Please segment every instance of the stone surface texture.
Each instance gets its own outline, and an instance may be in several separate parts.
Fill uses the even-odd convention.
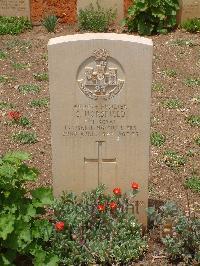
[[[146,211],[148,196],[149,157],[150,113],[151,84],[152,72],[152,40],[124,34],[102,33],[104,34],[81,34],[71,35],[55,38],[49,41],[48,48],[50,87],[50,105],[52,133],[53,177],[54,177],[53,186],[55,195],[60,195],[62,191],[67,189],[77,192],[90,190],[103,183],[111,193],[114,187],[121,187],[123,192],[131,190],[131,182],[135,181],[140,184],[140,191],[137,197],[137,203],[139,207],[138,215],[143,224],[147,223]]]
[[[30,18],[30,1],[28,0],[0,0],[0,16],[22,16]]]
[[[178,16],[178,22],[182,22],[188,19],[195,18],[195,17],[200,18],[200,0],[180,0],[180,10]]]

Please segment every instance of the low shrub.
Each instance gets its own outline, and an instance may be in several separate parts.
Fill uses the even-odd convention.
[[[182,154],[181,156],[178,152],[171,150],[167,150],[166,152],[165,150],[164,157],[164,161],[167,166],[173,169],[175,169],[184,165],[185,165],[186,161],[186,159]]]
[[[138,259],[143,253],[146,248],[146,243],[141,234],[141,229],[133,214],[128,212],[129,198],[126,194],[122,194],[120,188],[113,189],[114,194],[113,196],[106,194],[104,186],[100,186],[95,191],[84,193],[79,198],[72,193],[65,193],[54,203],[55,225],[54,234],[51,238],[51,249],[60,259],[61,265],[86,265],[90,264],[113,265],[125,264]],[[138,183],[132,183],[133,193],[131,199],[134,195],[138,188]]]
[[[28,29],[30,29],[32,28],[32,24],[31,23],[27,18],[23,17],[8,17],[0,16],[0,35],[10,34],[12,35],[16,35],[21,33]]]
[[[37,136],[35,132],[31,132],[21,131],[21,132],[13,134],[12,138],[13,140],[22,144],[33,144],[37,142],[38,140],[37,141]]]
[[[185,181],[185,186],[195,192],[196,192],[200,193],[200,176],[196,176],[194,175],[192,176]]]
[[[48,73],[44,72],[42,73],[34,73],[33,75],[35,79],[36,80],[40,82],[43,81],[48,81],[49,79]]]
[[[199,249],[200,243],[200,219],[195,217],[187,216],[179,209],[175,203],[171,202],[167,202],[164,206],[160,207],[158,211],[153,207],[149,208],[149,220],[151,224],[155,227],[160,227],[161,231],[161,239],[169,258],[172,260],[177,262],[177,260],[187,263],[183,265],[199,265],[200,261],[200,253]]]
[[[194,126],[199,127],[200,127],[200,115],[191,115],[187,118],[187,122],[193,127],[196,127]]]
[[[47,107],[49,103],[49,100],[46,98],[39,98],[41,99],[36,99],[31,101],[30,104],[31,107],[39,108],[43,107]]]
[[[182,28],[189,32],[194,33],[200,32],[200,18],[192,18],[194,19],[189,19],[185,21],[181,24],[181,28]]]
[[[40,87],[34,84],[23,84],[25,85],[20,85],[18,88],[19,92],[24,93],[22,94],[32,93],[36,93],[40,92]]]
[[[151,143],[153,146],[157,146],[159,147],[163,145],[165,143],[166,137],[162,134],[158,132],[152,132],[150,137]]]
[[[49,265],[50,262],[55,264],[57,258],[50,252],[45,251],[44,247],[51,235],[52,231],[52,225],[47,220],[41,219],[45,212],[44,206],[51,205],[53,198],[51,189],[42,187],[31,190],[25,189],[25,184],[30,181],[35,182],[39,172],[34,168],[32,168],[23,162],[30,159],[29,154],[22,152],[10,152],[0,158],[0,265],[14,265],[13,263],[18,255],[26,255],[34,259],[34,265]]]
[[[57,20],[58,20],[56,16],[54,15],[50,15],[46,17],[45,17],[42,23],[45,28],[46,28],[48,32],[54,32],[55,30],[55,28],[57,24]]]
[[[112,24],[116,17],[116,11],[111,9],[105,9],[101,7],[97,0],[96,7],[95,8],[93,4],[90,4],[87,8],[83,9],[80,10],[78,17],[78,21],[80,30],[83,30],[95,32],[106,32],[111,24]]]
[[[132,5],[129,7],[128,12],[127,18],[124,18],[123,25],[126,26],[129,32],[139,32],[140,35],[150,35],[156,33],[166,33],[171,29],[175,28],[176,24],[176,15],[179,8],[179,1],[177,0],[134,0]]]

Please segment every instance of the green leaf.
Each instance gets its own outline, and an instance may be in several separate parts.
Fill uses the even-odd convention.
[[[139,12],[143,12],[147,10],[148,8],[148,6],[146,2],[145,1],[141,1],[137,3],[137,8],[141,11]]]
[[[30,244],[32,240],[31,231],[31,224],[23,221],[24,220],[17,220],[15,223],[14,232],[13,230],[12,235],[9,235],[7,241],[7,246],[12,249],[17,249],[18,251],[23,250]]]
[[[52,254],[48,254],[48,256],[46,256],[45,263],[46,266],[54,266],[58,265],[59,259],[56,255]]]
[[[0,176],[7,178],[11,178],[16,172],[16,168],[14,166],[10,166],[12,165],[6,163],[6,164],[1,165],[0,168]],[[5,184],[7,181],[8,180],[5,180]]]
[[[7,257],[6,254],[2,254],[1,252],[0,257],[0,265],[6,266],[7,265],[11,266],[12,264],[11,265],[11,261],[8,255]]]
[[[41,238],[45,241],[48,241],[52,233],[53,229],[53,227],[51,223],[50,223],[46,220],[36,220],[33,225],[32,228],[32,234],[33,238]]]
[[[27,165],[23,164],[22,164],[19,169],[18,172],[18,174],[20,178],[21,179],[25,181],[34,181],[36,180],[38,175],[38,171],[34,168],[29,168]]]
[[[5,155],[3,158],[3,160],[7,162],[17,164],[15,163],[19,164],[18,163],[23,161],[28,160],[30,159],[30,155],[28,153],[24,152],[17,151],[15,152],[10,152],[6,154]]]
[[[153,25],[151,25],[147,23],[144,21],[140,20],[138,24],[138,32],[142,35],[151,35],[151,34],[153,30]]]
[[[4,239],[2,240],[6,240],[6,239],[8,235],[9,234],[13,232],[14,228],[15,216],[11,214],[1,214],[0,217],[0,238]]]
[[[43,250],[42,247],[36,244],[37,245],[32,245],[31,252],[31,254],[35,257],[34,260],[34,266],[46,266],[46,265],[50,266],[54,266],[58,265],[59,259],[56,255],[50,253]]]
[[[32,205],[34,204],[28,203],[23,205],[22,205],[20,210],[21,218],[24,222],[28,222],[33,218],[31,217],[35,217],[36,213],[36,210],[34,206]]]
[[[42,188],[38,188],[32,191],[31,190],[31,194],[33,198],[33,205],[36,207],[41,207],[45,205],[49,205],[53,202],[53,198],[52,189],[50,188],[46,188],[40,187]]]

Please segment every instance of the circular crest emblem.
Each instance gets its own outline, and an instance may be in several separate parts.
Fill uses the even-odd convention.
[[[94,51],[92,59],[92,62],[88,63],[84,68],[83,74],[81,79],[78,79],[78,84],[81,91],[88,97],[95,100],[102,98],[101,99],[107,100],[113,97],[120,92],[124,85],[124,80],[118,78],[118,67],[109,67],[109,52],[105,49],[99,49]]]

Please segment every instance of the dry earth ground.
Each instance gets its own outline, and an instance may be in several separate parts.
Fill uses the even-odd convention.
[[[188,211],[187,192],[188,194],[191,211],[198,213],[200,204],[199,198],[199,194],[185,189],[184,184],[186,179],[193,175],[200,176],[200,147],[195,141],[200,135],[199,122],[195,125],[190,125],[186,120],[192,115],[200,116],[200,34],[191,34],[178,30],[167,35],[153,36],[154,48],[153,70],[151,132],[158,132],[164,135],[166,139],[163,145],[159,147],[151,145],[150,176],[149,190],[151,202],[164,202],[168,200],[177,202],[184,210]],[[11,110],[18,111],[30,120],[32,124],[31,128],[24,128],[18,125],[11,125],[8,121],[8,113],[11,108],[0,108],[0,155],[10,150],[21,150],[29,152],[32,156],[31,164],[36,166],[40,171],[40,176],[37,185],[46,185],[48,186],[52,184],[51,164],[51,141],[50,126],[49,107],[42,107],[38,108],[30,106],[30,102],[35,99],[49,98],[48,81],[38,81],[34,78],[34,74],[48,72],[47,48],[47,43],[50,38],[62,35],[71,34],[75,33],[75,27],[59,26],[56,33],[47,33],[45,29],[41,27],[34,27],[32,31],[24,33],[18,36],[0,36],[0,55],[3,54],[0,58],[0,102],[12,103],[15,106]],[[165,164],[166,157],[164,153],[169,150],[176,151],[186,159],[185,165],[173,169]],[[13,134],[21,131],[36,132],[38,141],[34,144],[20,144],[12,139]],[[150,249],[147,255],[148,262],[144,263],[146,265],[170,265],[162,259],[152,263],[152,255],[162,254],[158,244],[154,244],[154,240],[150,240]],[[24,94],[19,91],[19,86],[25,84],[35,84],[39,86],[41,90],[37,93],[30,93]],[[199,79],[199,83],[192,82],[191,79],[195,80]]]

